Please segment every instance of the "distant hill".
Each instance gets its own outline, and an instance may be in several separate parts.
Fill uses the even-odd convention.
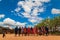
[[[4,29],[6,33],[14,33],[14,29],[10,29],[9,27],[4,27],[0,26],[0,35]]]

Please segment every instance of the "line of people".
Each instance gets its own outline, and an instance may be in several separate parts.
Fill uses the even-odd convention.
[[[48,35],[49,34],[49,30],[48,27],[42,26],[44,27],[38,27],[40,28],[34,27],[35,28],[30,27],[32,28],[28,27],[29,28],[23,27],[25,28],[21,27],[23,28],[19,27],[20,28],[16,27],[15,30],[15,35],[16,37],[18,33],[19,37],[22,33],[22,37],[24,34],[25,36],[28,35],[29,37],[30,34],[34,35],[38,34],[36,35]]]

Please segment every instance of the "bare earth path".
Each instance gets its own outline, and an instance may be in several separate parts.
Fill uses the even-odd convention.
[[[2,38],[2,34],[0,34],[0,40],[60,40],[60,36],[50,36],[52,35],[46,36],[22,36],[18,37],[20,36],[15,37],[14,34],[6,34],[6,37],[4,38]]]

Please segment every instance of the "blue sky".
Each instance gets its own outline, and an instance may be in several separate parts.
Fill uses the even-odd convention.
[[[15,25],[23,25],[30,26],[28,25],[33,26],[45,19],[49,17],[49,18],[53,18],[55,16],[60,16],[60,0],[32,0],[34,1],[30,0],[0,0],[0,26],[2,23],[2,25],[6,24]]]

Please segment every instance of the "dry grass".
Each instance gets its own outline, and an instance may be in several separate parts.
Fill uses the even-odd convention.
[[[60,40],[60,36],[54,36],[48,35],[50,36],[19,36],[21,37],[17,36],[16,38],[14,34],[6,34],[6,37],[2,38],[2,34],[0,34],[0,40]]]

